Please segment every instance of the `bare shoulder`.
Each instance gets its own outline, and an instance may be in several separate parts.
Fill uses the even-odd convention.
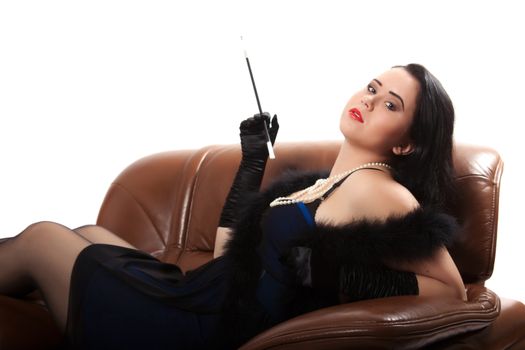
[[[361,219],[378,220],[383,220],[391,216],[403,216],[415,209],[419,207],[419,203],[409,190],[400,184],[396,182],[387,174],[372,170],[364,170],[354,173],[349,179],[345,180],[337,191],[321,204],[316,214],[316,222],[346,223]]]
[[[360,181],[356,181],[352,187],[347,189],[350,200],[350,205],[355,216],[368,219],[379,219],[383,220],[392,216],[403,216],[416,209],[420,206],[417,200],[407,188],[390,178],[385,176],[370,176]]]

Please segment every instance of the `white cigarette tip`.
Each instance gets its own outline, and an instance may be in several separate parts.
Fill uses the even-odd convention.
[[[271,159],[275,159],[275,155],[272,145],[270,141],[267,141],[267,146],[269,154],[269,158]]]
[[[246,58],[248,57],[246,47],[243,47],[244,54]],[[243,36],[241,34],[240,38],[242,42],[243,40]]]

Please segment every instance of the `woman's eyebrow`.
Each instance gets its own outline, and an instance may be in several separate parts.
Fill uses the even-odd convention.
[[[389,93],[398,98],[401,102],[403,109],[403,110],[405,109],[404,104],[404,102],[402,98],[397,94],[392,91],[389,91]],[[373,80],[380,86],[382,87],[382,83],[377,79],[374,78]]]
[[[389,91],[389,93],[398,98],[401,102],[403,109],[403,111],[405,107],[404,106],[404,102],[402,98],[397,94],[391,91]]]

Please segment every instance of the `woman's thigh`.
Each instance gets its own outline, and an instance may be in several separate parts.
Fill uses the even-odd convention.
[[[123,239],[119,237],[110,231],[100,226],[92,225],[86,225],[73,230],[79,235],[92,243],[105,244],[109,244],[128,248],[133,249],[138,249]]]

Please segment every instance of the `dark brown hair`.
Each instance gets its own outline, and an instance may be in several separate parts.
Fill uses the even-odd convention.
[[[409,130],[409,135],[414,145],[414,151],[408,155],[393,157],[392,164],[396,170],[394,174],[395,179],[409,189],[422,206],[432,206],[440,208],[446,207],[455,198],[456,192],[454,184],[455,177],[452,158],[453,146],[453,135],[455,115],[451,99],[437,78],[430,73],[426,68],[418,64],[409,64],[405,66],[395,66],[394,68],[403,68],[419,82],[420,90],[417,97],[416,108],[412,124]]]

